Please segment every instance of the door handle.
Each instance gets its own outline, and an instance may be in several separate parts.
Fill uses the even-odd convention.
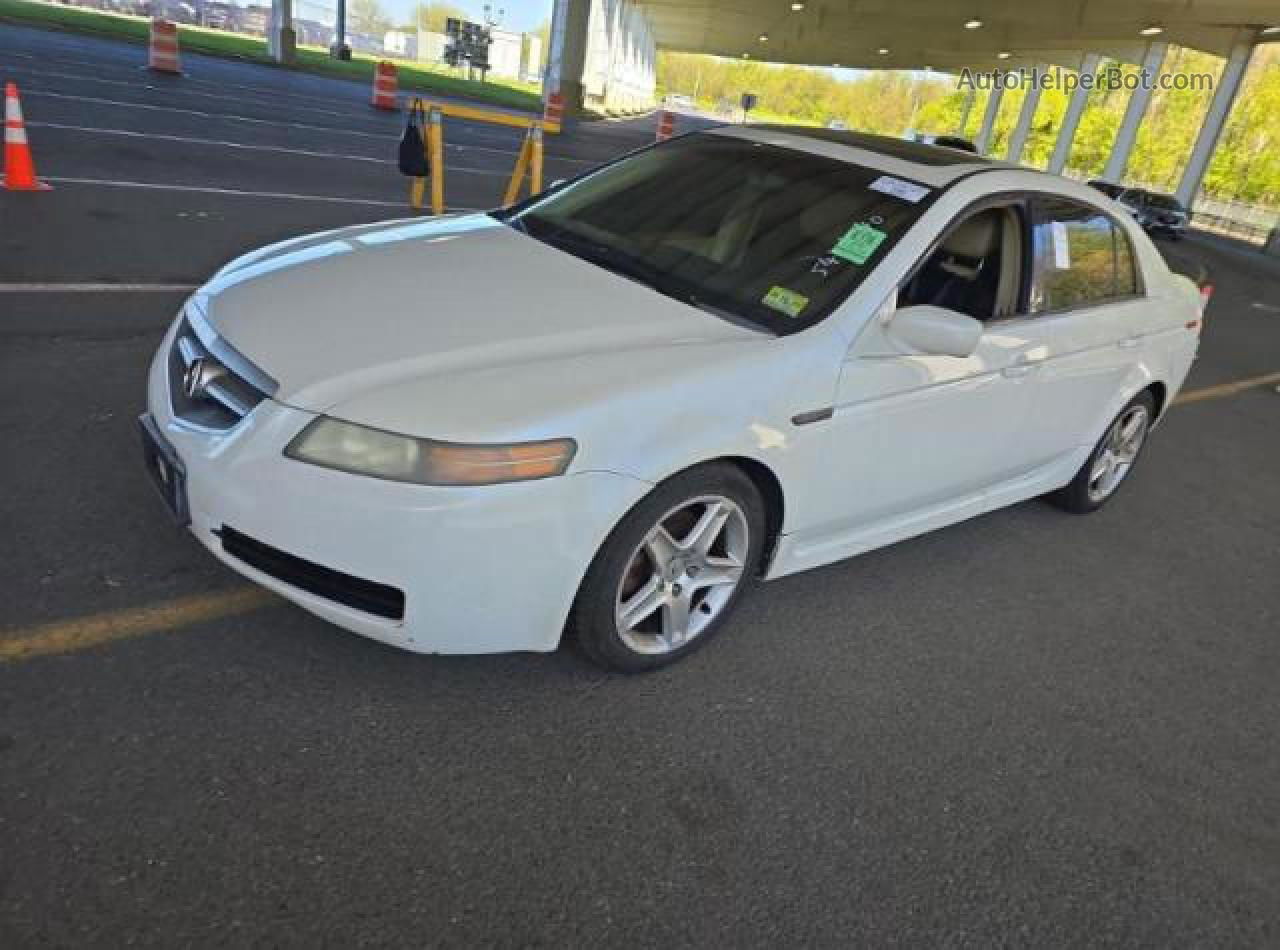
[[[1122,349],[1132,349],[1138,347],[1141,343],[1141,338],[1137,337],[1129,337],[1118,342],[1118,347]]]
[[[1033,358],[1024,354],[1020,356],[1012,363],[1002,369],[1002,375],[1009,378],[1015,378],[1027,376],[1037,368],[1041,362],[1041,358]]]

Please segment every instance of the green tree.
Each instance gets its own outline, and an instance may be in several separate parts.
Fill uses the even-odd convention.
[[[658,54],[658,92],[691,95],[702,105],[736,104],[744,91],[759,95],[761,116],[819,125],[837,119],[857,130],[900,136],[910,129],[927,134],[977,134],[990,93],[978,90],[961,131],[966,95],[953,78],[901,72],[869,71],[844,80],[823,69],[762,64],[758,62],[667,52]],[[1208,196],[1280,208],[1280,43],[1258,46],[1236,105],[1216,149],[1203,186]],[[1126,180],[1170,191],[1176,187],[1210,101],[1212,89],[1156,90],[1139,133],[1126,175]],[[1097,177],[1103,173],[1130,97],[1128,89],[1093,89],[1073,142],[1067,172],[1078,177]],[[1070,97],[1064,90],[1050,89],[1042,92],[1021,161],[1035,167],[1047,167]],[[1004,94],[993,133],[990,154],[1004,156],[1025,94],[1012,89]],[[1192,50],[1173,48],[1166,61],[1166,73],[1220,75],[1222,59]],[[1120,65],[1121,75],[1136,75],[1138,66]]]
[[[352,0],[348,8],[348,13],[351,29],[356,32],[368,34],[376,37],[380,37],[393,27],[393,21],[388,15],[378,0]]]
[[[450,3],[427,2],[419,4],[416,9],[416,17],[419,28],[429,31],[444,33],[447,20],[451,18],[462,20],[467,20],[467,13],[459,7]]]

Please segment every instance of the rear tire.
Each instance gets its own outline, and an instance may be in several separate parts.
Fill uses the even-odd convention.
[[[599,550],[587,572],[570,615],[569,627],[584,653],[599,666],[616,672],[635,673],[657,669],[678,661],[703,646],[721,629],[746,591],[755,584],[765,540],[766,522],[764,502],[753,482],[741,469],[729,463],[709,463],[678,474],[660,485],[623,517]]]
[[[1155,415],[1155,401],[1151,391],[1143,391],[1126,405],[1115,418],[1070,483],[1045,498],[1054,505],[1074,514],[1086,514],[1097,510],[1107,503],[1128,479],[1145,443]]]

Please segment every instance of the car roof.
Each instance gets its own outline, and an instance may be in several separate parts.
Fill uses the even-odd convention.
[[[1032,190],[1050,193],[1108,211],[1110,197],[1082,182],[1044,171],[955,149],[871,134],[814,128],[771,125],[722,125],[695,134],[720,135],[807,152],[877,170],[942,191],[961,180],[979,176],[989,179],[992,190]]]
[[[709,134],[725,135],[808,152],[879,169],[936,187],[944,187],[975,172],[998,169],[1029,169],[957,149],[860,132],[806,127],[764,124],[745,126],[726,125],[709,130]]]

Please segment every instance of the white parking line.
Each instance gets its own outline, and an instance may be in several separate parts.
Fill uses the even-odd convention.
[[[37,78],[56,77],[146,88],[152,90],[166,90],[165,85],[152,85],[144,81],[140,84],[137,78],[139,67],[115,63],[93,63],[81,61],[51,60],[27,54],[0,51],[4,56],[20,56],[27,59],[39,60],[41,67],[26,70]],[[219,79],[207,79],[184,75],[181,84],[181,92],[186,95],[192,85],[210,86],[222,92],[234,89],[269,98],[274,103],[283,98],[297,99],[312,103],[325,98],[324,94],[285,90]],[[359,119],[367,119],[369,106],[367,98],[363,100],[364,115],[359,115],[359,100],[332,96],[334,104],[351,104],[352,112],[331,112],[330,114]],[[99,72],[91,76],[69,73],[52,73],[43,68],[50,65],[87,67]],[[134,79],[101,79],[98,73],[105,68],[120,70]],[[445,95],[433,96],[429,93],[405,90],[406,94],[417,94],[427,98],[438,98],[444,101],[453,101],[452,97]],[[306,74],[311,79],[329,80],[351,84],[351,80]],[[494,105],[494,109],[515,114],[525,114],[516,108]],[[475,130],[502,136],[503,130],[482,128]],[[242,101],[237,98],[222,96],[233,101]],[[17,70],[21,71],[25,68],[18,65]],[[508,136],[511,130],[505,130]]]
[[[312,158],[336,159],[392,166],[396,164],[390,160],[368,156],[300,149],[278,146],[261,145],[160,133],[140,132],[129,130],[79,126],[60,123],[29,121],[25,123],[28,128],[42,128],[167,141],[176,143],[286,154]],[[446,172],[498,177],[504,179],[510,178],[508,172],[461,166],[451,164],[446,167]]]
[[[407,216],[412,213],[407,201],[395,201],[308,194],[233,189],[194,185],[52,176],[41,176],[47,181],[54,183],[97,186],[200,193],[237,197],[249,197],[288,200],[311,201],[396,208],[404,210]],[[486,209],[450,207],[448,211],[477,211]]]
[[[295,129],[337,135],[344,135],[376,140],[388,145],[395,141],[394,135],[302,123],[289,122],[166,106],[60,93],[28,87],[21,92],[25,98],[41,97],[148,111],[190,115],[206,119],[240,122],[277,128]],[[447,149],[462,151],[490,152],[514,158],[515,150],[474,145],[445,144]],[[598,161],[547,155],[548,161],[585,165],[597,165]]]
[[[149,293],[191,292],[199,285],[190,284],[140,283],[0,283],[0,293],[17,293],[21,294],[40,293],[101,293],[108,292]]]
[[[94,85],[113,85],[122,86],[136,91],[143,90],[150,92],[167,92],[164,88],[136,80],[132,81],[45,71],[40,71],[33,74],[40,79],[62,78],[80,82],[88,82]],[[376,119],[369,115],[359,115],[354,108],[349,111],[342,111],[327,109],[312,105],[300,105],[292,104],[283,108],[290,113],[309,112],[342,119],[373,123]],[[250,104],[265,107],[280,103],[247,103],[244,95],[228,95],[183,88],[180,94],[185,97],[195,97],[243,105]],[[274,94],[254,91],[249,94],[266,96],[275,99]],[[292,97],[314,102],[314,97],[300,96],[296,95]]]

